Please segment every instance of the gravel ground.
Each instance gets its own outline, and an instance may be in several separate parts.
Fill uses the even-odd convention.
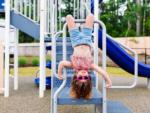
[[[45,93],[45,97],[40,99],[39,97],[38,99],[38,90],[33,83],[33,81],[34,77],[19,77],[19,90],[17,91],[11,90],[13,89],[12,84],[12,80],[10,83],[11,86],[10,93],[11,91],[10,96],[9,98],[4,98],[3,95],[0,95],[0,113],[50,113],[50,90],[47,90]],[[145,78],[139,78],[138,85],[137,84],[136,88],[130,89],[109,89],[108,92],[108,98],[111,100],[118,100],[122,102],[135,113],[150,113],[150,89],[149,91],[146,87],[147,81]],[[59,113],[91,113],[93,109],[93,106],[59,106],[58,111],[59,109]],[[123,78],[125,79],[119,78],[117,76],[117,80],[114,76],[112,79],[115,82],[113,83],[124,84],[130,84],[131,80],[128,80],[132,78]]]

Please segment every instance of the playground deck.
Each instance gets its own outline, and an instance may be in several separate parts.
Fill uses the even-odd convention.
[[[45,97],[40,99],[38,98],[38,94],[39,90],[35,86],[33,83],[33,81],[34,77],[20,77],[19,80],[19,86],[20,86],[18,91],[13,91],[12,85],[11,88],[11,96],[8,98],[4,98],[1,94],[0,97],[0,113],[50,113],[50,91],[48,90],[46,91],[45,96]],[[147,81],[145,78],[139,78],[139,82],[137,87],[132,89],[119,89],[121,90],[116,89],[112,89],[108,91],[108,95],[109,99],[114,100],[118,100],[122,102],[135,113],[149,113],[150,111],[150,89],[149,91],[146,87]],[[59,106],[58,111],[59,109],[59,113],[91,113],[93,107],[91,106],[81,106],[83,107],[77,106]],[[122,81],[121,82],[121,77],[119,81],[117,78],[116,82],[120,84],[126,84],[129,82],[129,78],[127,78]],[[115,77],[111,78],[114,79],[114,78]]]

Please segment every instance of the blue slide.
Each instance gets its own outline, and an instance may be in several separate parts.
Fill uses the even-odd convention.
[[[132,74],[134,73],[134,58],[130,55],[115,42],[109,38],[107,36],[107,57],[108,55],[110,59],[111,59],[119,66],[123,69]],[[143,63],[139,62],[138,65],[138,75],[142,77],[145,77],[150,78],[150,65],[147,65]],[[99,30],[99,40],[98,44],[99,48],[103,49],[102,48],[102,32],[103,31]],[[91,12],[94,13],[94,0],[91,0]],[[99,0],[99,4],[100,3],[104,0]]]
[[[119,66],[123,69],[132,74],[134,73],[134,58],[130,55],[118,44],[109,38],[107,36],[107,57],[108,55],[110,59],[111,59]],[[146,77],[150,78],[150,65],[147,65],[141,62],[139,62],[138,65],[138,75],[142,77]],[[102,48],[102,32],[103,31],[99,30],[99,44],[98,42],[99,48]]]
[[[0,13],[3,12],[4,12],[4,0],[0,0]]]

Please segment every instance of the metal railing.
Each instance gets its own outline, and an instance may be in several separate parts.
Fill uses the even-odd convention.
[[[28,19],[37,23],[41,22],[40,21],[40,5],[41,1],[39,0],[12,0],[10,1],[11,3],[11,10],[15,11],[16,13],[20,14]],[[50,25],[51,23],[52,11],[53,9],[51,8],[55,7],[53,5],[53,1],[51,0],[46,0],[46,21],[45,19],[46,34],[51,34],[51,30],[49,29],[51,29]]]
[[[128,88],[132,88],[136,86],[138,78],[138,54],[133,50],[125,45],[123,45],[123,44],[118,42],[112,38],[110,37],[112,36],[107,35],[108,37],[109,38],[115,42],[121,46],[119,47],[121,47],[129,51],[134,54],[134,80],[132,85],[126,86],[113,86],[110,88],[123,88],[121,89]]]
[[[67,50],[66,45],[67,44],[66,41],[66,35],[67,23],[65,23],[63,27],[63,31],[57,33],[52,40],[53,42],[52,43],[54,49],[56,46],[56,37],[63,33],[63,60],[66,60],[67,51],[65,50]],[[66,70],[65,68],[63,75],[63,82],[59,88],[54,92],[54,98],[52,96],[52,100],[54,99],[53,103],[52,106],[54,107],[53,111],[54,109],[54,113],[57,113],[57,99],[59,94],[65,86],[66,85],[67,77]],[[102,24],[104,23],[98,20],[95,20],[94,23],[95,23],[102,27],[103,29],[103,38],[102,36],[103,40],[103,61],[106,60],[106,56],[105,58],[106,54],[106,28],[104,24]],[[54,57],[52,65],[53,65],[52,68],[54,65],[55,70],[53,70],[53,74],[51,75],[55,75],[56,73],[56,58]],[[103,101],[104,99],[103,104],[104,102],[106,106],[106,92],[104,92],[103,95]],[[81,23],[79,24],[85,23],[85,20],[75,20],[76,23]],[[106,64],[103,64],[103,68],[105,71],[106,67]],[[97,81],[96,79],[97,83],[96,81],[96,86],[98,86],[98,79],[96,76]],[[94,52],[98,52],[95,46],[94,51]],[[97,56],[94,57],[94,59],[98,59],[98,53]],[[53,50],[53,55],[56,54],[56,49],[54,52]],[[107,89],[105,88],[107,87],[103,86],[104,89]],[[98,42],[99,41],[94,40],[95,41],[96,41],[97,44]],[[105,62],[107,61],[103,62],[103,63],[107,63]],[[104,84],[105,86],[105,83]]]
[[[28,18],[36,22],[39,22],[40,16],[40,0],[11,0],[11,9],[17,12],[18,13],[19,13]]]

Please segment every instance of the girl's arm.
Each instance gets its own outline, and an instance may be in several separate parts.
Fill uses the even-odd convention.
[[[109,76],[106,71],[105,71],[101,68],[94,64],[93,63],[91,67],[93,71],[94,70],[97,72],[102,75],[106,82],[106,87],[108,88],[112,86],[112,83]]]
[[[63,79],[62,74],[63,68],[65,67],[72,68],[72,63],[68,61],[62,61],[59,63],[58,70],[58,75],[59,79]]]

